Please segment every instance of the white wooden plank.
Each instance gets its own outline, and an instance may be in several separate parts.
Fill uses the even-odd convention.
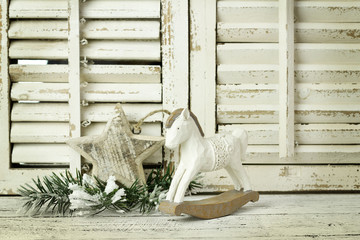
[[[129,1],[120,0],[122,1],[106,0],[88,0],[82,4],[81,13],[81,17],[88,18],[143,18],[149,18],[151,19],[156,18],[160,18],[160,0],[143,0]]]
[[[162,102],[162,88],[161,84],[111,84],[113,83],[103,84],[91,83],[84,89],[83,94],[83,99],[93,102],[155,102]]]
[[[12,154],[12,163],[16,163],[39,164],[39,163],[46,164],[69,164],[69,160],[72,152],[69,146],[65,144],[23,144],[19,143],[13,145]]]
[[[68,33],[68,25],[67,21],[63,20],[36,20],[38,21],[30,20],[22,20],[18,21],[12,21],[8,33],[10,39],[67,39]]]
[[[295,96],[295,100],[297,103],[304,104],[351,104],[358,105],[360,110],[360,85],[356,83],[340,84],[342,83],[336,84],[328,84],[324,83],[318,84],[312,84],[302,83],[296,85]]]
[[[88,120],[92,122],[107,122],[112,115],[114,111],[114,104],[99,103],[97,104],[91,104],[88,106],[82,108],[82,120]],[[128,120],[131,122],[136,122],[138,121],[152,111],[162,109],[162,104],[122,104],[123,108]],[[161,113],[159,113],[147,118],[144,122],[161,122],[164,117]]]
[[[144,123],[141,127],[141,133],[142,135],[155,136],[161,136],[162,128],[161,123],[159,122],[157,123]],[[85,128],[83,128],[83,135],[86,136],[96,135],[100,135],[103,131],[105,129],[106,123],[92,123],[92,124]],[[159,149],[145,160],[144,160],[143,164],[158,164],[162,162],[163,156],[162,149]],[[130,121],[128,113],[126,112],[128,118]],[[123,105],[124,110],[125,112],[125,109]]]
[[[225,44],[217,44],[217,64],[278,64],[278,44],[272,43],[261,44],[251,43],[229,43]]]
[[[201,0],[203,1],[195,0],[190,1],[190,73],[190,106],[192,111],[197,117],[206,137],[209,137],[215,134],[216,126],[216,108],[215,104],[216,88],[216,0]]]
[[[217,18],[219,22],[250,22],[248,23],[257,22],[271,22],[273,23],[278,22],[278,3],[274,1],[218,1],[217,8]]]
[[[262,105],[256,104],[258,105],[217,105],[217,120],[218,124],[233,123],[278,123],[278,104],[270,105]]]
[[[128,84],[98,83],[89,83],[86,88],[82,88],[83,98],[88,101],[105,102],[103,101],[114,102],[161,102],[161,84]],[[11,92],[11,97],[13,101],[58,101],[63,102],[69,100],[69,84],[65,83],[14,83]]]
[[[280,158],[292,158],[294,155],[294,89],[294,66],[295,62],[294,55],[294,0],[280,0],[279,3],[279,154]]]
[[[305,125],[297,124],[294,127],[295,141],[299,144],[317,144],[321,145],[328,144],[360,144],[360,130],[358,125],[350,124],[309,124]],[[278,144],[279,128],[278,124],[233,124],[229,125],[219,125],[219,132],[232,131],[237,128],[243,128],[248,132],[249,140],[249,144],[261,145],[268,144]]]
[[[221,64],[217,66],[217,84],[231,84],[254,83],[260,83],[258,84],[267,83],[278,83],[278,65],[262,64],[236,64],[238,65],[232,64]]]
[[[81,16],[87,18],[160,18],[160,0],[148,1],[145,0],[141,1],[120,1],[104,0],[100,1],[96,0],[88,0],[87,2],[82,4],[81,12]],[[40,0],[31,1],[23,0],[13,0],[11,2],[9,12],[10,18],[68,18],[68,6],[66,0],[58,0],[54,1]]]
[[[85,45],[81,48],[81,56],[85,56],[89,59],[110,60],[116,60],[139,61],[145,61],[160,62],[160,41],[127,41],[129,40],[116,41],[106,40],[102,41],[98,40],[94,40],[89,42],[89,44]]]
[[[226,85],[217,85],[216,100],[217,104],[239,105],[250,104],[259,104],[276,103],[279,101],[279,97],[278,84],[242,84],[238,85],[228,84]]]
[[[42,122],[20,123],[14,122],[11,126],[11,142],[14,143],[64,143],[70,136],[70,127],[69,123],[58,123]]]
[[[68,62],[69,68],[69,85],[68,95],[69,111],[69,123],[70,127],[69,132],[69,138],[77,138],[81,136],[81,108],[80,103],[83,96],[82,96],[80,84],[81,80],[80,77],[80,18],[79,14],[80,8],[79,1],[68,0],[69,14],[69,21],[68,48],[68,54],[69,58]],[[70,160],[70,172],[75,175],[77,170],[81,170],[81,155],[72,149]]]
[[[11,0],[9,7],[9,17],[12,18],[67,18],[69,14],[68,13],[68,2],[65,0],[48,1],[44,0],[35,0],[31,1],[23,0]]]
[[[68,45],[67,41],[60,40],[56,41],[49,41],[27,40],[12,40],[9,49],[9,57],[15,59],[68,59]]]
[[[309,165],[265,165],[261,166],[251,165],[245,167],[247,171],[254,190],[263,191],[295,191],[346,190],[359,190],[360,184],[360,167],[357,165],[319,165],[315,166]],[[208,173],[207,172],[202,180],[205,186],[200,191],[224,191],[233,188],[231,180],[223,168],[223,170]],[[266,181],[264,181],[264,176],[266,176]]]
[[[348,23],[353,22],[357,23],[360,22],[360,4],[357,0],[347,1],[341,1],[297,1],[295,7],[295,15],[298,22],[311,22],[326,23],[330,22],[339,23],[343,22]]]
[[[69,105],[66,103],[37,103],[33,104],[17,103],[13,103],[11,111],[11,121],[20,121],[18,122],[27,121],[53,121],[60,122],[69,121],[70,117],[69,116]]]
[[[335,65],[301,64],[295,64],[295,79],[297,83],[359,83],[360,75],[360,65]]]
[[[130,21],[128,20],[124,21],[114,20],[92,20],[85,23],[81,29],[82,37],[89,39],[128,39],[151,40],[160,40],[160,22],[154,20],[144,21]]]
[[[87,82],[130,83],[160,83],[161,67],[156,65],[87,65],[89,67],[81,69],[82,79]],[[9,70],[12,82],[68,82],[68,65],[23,65],[11,64]]]

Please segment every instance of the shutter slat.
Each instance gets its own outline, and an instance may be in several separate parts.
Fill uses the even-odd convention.
[[[295,122],[298,123],[358,123],[360,118],[359,105],[355,104],[337,105],[333,104],[329,105],[301,104],[295,104]],[[219,124],[236,123],[278,123],[278,105],[217,105],[217,120]]]
[[[304,43],[359,43],[360,27],[360,23],[355,23],[297,23],[295,26],[295,42]],[[234,22],[227,23],[219,22],[217,25],[217,42],[262,42],[267,43],[278,42],[278,25],[275,23],[232,23]]]
[[[56,41],[50,41],[28,40],[15,40],[11,41],[9,49],[9,57],[13,59],[41,59],[62,60],[68,58],[68,45],[67,41],[60,40]]]
[[[32,121],[51,121],[62,122],[69,121],[69,107],[68,103],[44,103],[34,104],[14,103],[11,112],[11,121],[15,122]]]
[[[154,65],[90,65],[86,68],[81,68],[82,79],[87,82],[127,83],[160,83],[161,67]],[[10,76],[12,82],[68,82],[68,65],[18,65],[14,64],[9,67]]]
[[[82,3],[80,16],[87,18],[160,18],[160,0],[124,1],[100,0],[89,0],[84,3]],[[56,1],[38,0],[31,1],[25,0],[11,0],[9,8],[9,14],[10,18],[68,18],[68,0],[54,0]]]
[[[82,88],[83,95],[83,99],[88,101],[101,102],[161,102],[161,84],[112,84],[90,83],[84,88]],[[61,102],[68,101],[69,97],[69,87],[67,83],[14,83],[11,92],[11,99],[14,101],[59,101]]]
[[[132,21],[110,20],[97,21],[93,20],[94,21],[87,21],[81,29],[81,37],[88,39],[129,39],[152,40],[159,40],[160,32],[160,25],[159,21]],[[21,20],[19,21],[14,21],[10,24],[9,33],[9,39],[68,39],[68,23],[64,20]]]

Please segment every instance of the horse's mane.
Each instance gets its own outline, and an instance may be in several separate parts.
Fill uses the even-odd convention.
[[[168,118],[165,125],[165,128],[171,128],[174,122],[182,112],[183,110],[183,108],[179,108],[172,112]],[[204,137],[204,134],[202,129],[200,125],[196,116],[190,111],[190,115],[191,117],[195,122],[195,123],[199,130],[200,134]]]

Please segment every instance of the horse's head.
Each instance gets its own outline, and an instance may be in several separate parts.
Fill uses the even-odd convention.
[[[191,133],[191,131],[193,131],[191,123],[192,119],[190,117],[190,111],[186,108],[185,108],[172,124],[170,128],[167,129],[165,142],[165,146],[168,148],[173,149],[184,142],[190,137]]]

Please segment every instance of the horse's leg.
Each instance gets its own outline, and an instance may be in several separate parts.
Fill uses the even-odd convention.
[[[226,170],[230,176],[234,184],[234,186],[235,190],[240,191],[241,187],[241,183],[237,177],[233,170],[230,166],[228,166],[224,168],[226,169]]]
[[[175,194],[177,191],[179,183],[182,178],[185,171],[185,168],[183,164],[180,164],[178,168],[175,173],[175,174],[171,182],[169,190],[167,194],[166,200],[171,201],[175,200],[174,199]]]
[[[237,161],[233,161],[231,167],[233,170],[236,176],[244,188],[244,191],[250,191],[251,189],[251,185],[245,169],[241,162]]]
[[[188,187],[191,181],[194,177],[199,171],[199,168],[193,167],[187,169],[186,170],[181,180],[180,181],[178,188],[175,195],[174,202],[178,203],[183,202],[184,197],[186,190]]]

